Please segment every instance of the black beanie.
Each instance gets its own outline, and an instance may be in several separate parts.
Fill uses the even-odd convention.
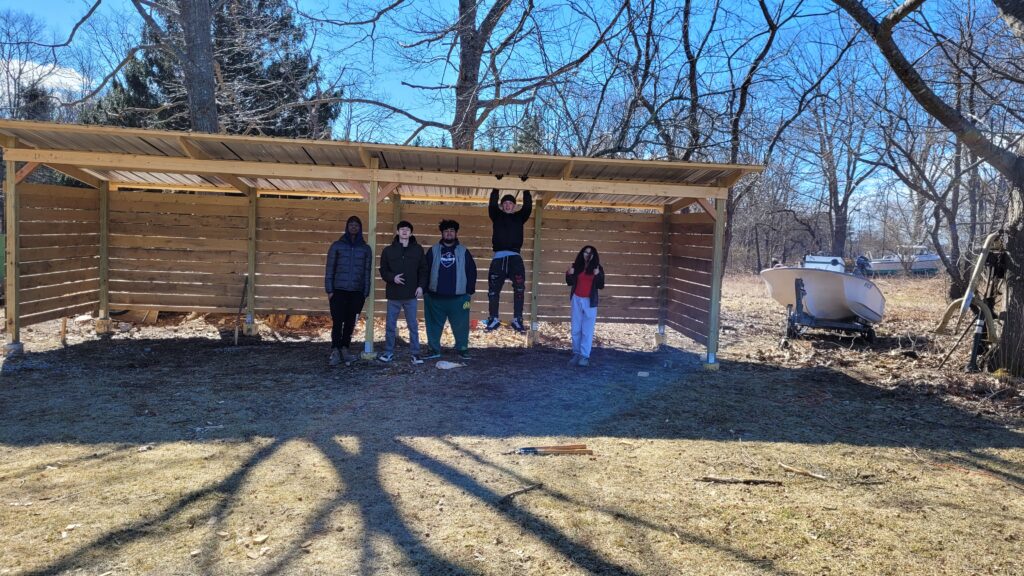
[[[411,233],[414,229],[413,225],[409,222],[405,220],[401,220],[396,226],[396,231],[401,228],[406,227],[404,228],[409,228],[409,229]]]
[[[506,201],[510,201],[514,204],[516,203],[516,199],[513,195],[509,194],[507,194],[501,198],[500,204],[502,204],[506,202]]]

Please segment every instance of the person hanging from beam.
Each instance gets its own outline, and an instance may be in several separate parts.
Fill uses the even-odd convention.
[[[325,290],[327,294],[332,318],[332,329],[331,333],[332,349],[329,362],[333,367],[343,361],[348,365],[358,358],[350,352],[351,339],[358,317],[371,290],[373,254],[363,238],[361,220],[354,215],[347,219],[345,232],[339,239],[333,242],[328,251],[325,274]]]
[[[523,190],[523,207],[516,212],[516,198],[508,193],[498,201],[500,191],[496,188],[491,191],[488,207],[489,216],[493,224],[492,233],[492,246],[494,253],[488,272],[488,286],[489,316],[485,325],[486,331],[492,331],[500,327],[499,312],[500,293],[507,279],[511,281],[514,291],[512,328],[519,332],[524,332],[523,311],[525,296],[525,266],[520,252],[522,248],[524,236],[523,230],[532,213],[532,197],[529,190]]]
[[[573,353],[569,365],[584,367],[589,366],[599,298],[599,290],[604,288],[605,280],[603,269],[600,265],[598,252],[595,247],[587,245],[580,250],[574,262],[566,271],[566,283],[570,286],[571,330]]]
[[[428,288],[424,296],[425,321],[428,339],[429,352],[423,359],[435,359],[441,357],[441,335],[446,322],[450,323],[455,342],[456,350],[461,359],[466,360],[470,358],[468,349],[471,299],[477,281],[477,269],[470,251],[458,241],[459,222],[452,220],[442,220],[438,226],[443,238],[426,252],[427,267],[429,275]]]

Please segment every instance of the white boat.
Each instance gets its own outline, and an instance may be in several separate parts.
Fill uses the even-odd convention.
[[[901,246],[898,253],[890,253],[876,259],[871,259],[871,268],[872,274],[877,276],[890,275],[897,275],[906,271],[916,275],[935,275],[940,271],[941,260],[938,255],[928,250],[926,246],[917,245],[915,246]]]
[[[826,269],[807,267],[779,267],[764,270],[760,273],[772,298],[792,310],[796,310],[796,295],[795,280],[802,279],[805,293],[801,303],[804,312],[815,319],[833,322],[859,322],[865,324],[877,324],[884,315],[885,299],[878,287],[866,277]]]

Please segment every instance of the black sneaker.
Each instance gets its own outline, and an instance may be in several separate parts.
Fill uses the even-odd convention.
[[[511,323],[511,327],[516,331],[521,333],[526,331],[525,327],[521,318],[514,318]]]
[[[414,365],[420,365],[424,363],[424,360],[417,354],[412,354],[411,357],[411,363]]]
[[[470,356],[469,350],[459,350],[457,353],[458,357],[462,360],[470,360],[471,358],[471,354]]]
[[[496,317],[491,317],[486,320],[485,325],[485,330],[490,332],[500,327],[501,324],[499,319]]]
[[[430,349],[426,355],[422,356],[422,360],[431,360],[436,359],[441,357],[441,352],[438,350]]]

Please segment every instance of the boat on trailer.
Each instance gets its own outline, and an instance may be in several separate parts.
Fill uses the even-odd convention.
[[[820,328],[859,333],[871,340],[874,336],[873,326],[883,319],[885,307],[885,298],[880,289],[864,275],[846,273],[840,258],[806,257],[803,266],[777,267],[764,270],[760,273],[772,298],[787,308],[788,315],[786,337],[798,336],[807,328]]]

